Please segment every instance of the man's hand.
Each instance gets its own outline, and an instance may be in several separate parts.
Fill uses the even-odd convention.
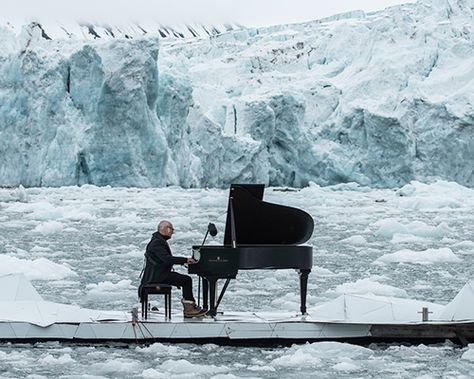
[[[187,263],[188,265],[197,263],[197,261],[192,258],[187,258]]]

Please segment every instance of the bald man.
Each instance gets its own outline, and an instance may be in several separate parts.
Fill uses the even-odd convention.
[[[182,288],[183,299],[182,300],[184,317],[193,317],[200,316],[207,313],[197,306],[193,294],[192,277],[172,271],[173,265],[193,264],[197,263],[191,258],[173,256],[167,241],[172,237],[174,230],[172,223],[166,220],[162,220],[158,225],[157,232],[153,233],[151,241],[147,245],[145,254],[146,264],[139,289],[139,295],[143,285],[151,283],[159,283],[168,284]]]

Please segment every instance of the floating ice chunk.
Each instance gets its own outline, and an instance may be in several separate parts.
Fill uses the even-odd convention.
[[[262,366],[256,365],[252,365],[254,366],[249,366],[246,368],[250,371],[267,371],[273,372],[277,370],[274,367],[270,366],[265,366],[267,365]]]
[[[91,220],[95,218],[94,217],[90,212],[85,209],[78,208],[80,209],[70,208],[72,209],[68,209],[64,210],[64,213],[63,218],[66,219],[73,221]]]
[[[474,196],[474,190],[463,186],[455,182],[451,182],[439,180],[430,184],[422,183],[417,181],[413,181],[399,189],[396,194],[402,197],[434,195],[445,196],[450,196],[460,200],[470,197]]]
[[[37,232],[46,235],[54,234],[59,233],[63,230],[64,226],[61,222],[55,221],[49,221],[42,223],[35,227],[34,232]]]
[[[473,190],[453,182],[441,181],[441,180],[431,184],[426,184],[414,181],[397,191],[397,195],[401,196],[399,207],[403,209],[416,210],[425,209],[459,208],[463,207],[466,198],[472,198],[474,194]]]
[[[94,373],[103,374],[117,374],[126,375],[125,373],[133,374],[142,367],[141,363],[133,360],[114,357],[113,359],[108,360],[104,362],[98,362],[93,364],[89,366],[89,371]]]
[[[167,373],[161,372],[155,369],[150,368],[142,371],[142,377],[146,379],[167,379],[170,377],[170,373]]]
[[[212,379],[240,379],[241,377],[236,376],[232,374],[228,374],[228,373],[226,374],[218,374],[213,376]],[[246,375],[246,378],[251,379],[257,379],[260,377],[247,377]]]
[[[463,253],[474,253],[474,241],[463,241],[453,245],[453,247],[463,251]]]
[[[401,224],[398,220],[391,218],[388,219],[380,220],[374,223],[373,226],[378,227],[376,234],[383,237],[390,238],[397,234],[409,235],[427,238],[433,238],[440,239],[451,233],[451,230],[447,224],[443,222],[436,226],[431,226],[421,221],[414,221],[407,224]]]
[[[20,202],[25,203],[29,202],[29,197],[25,189],[21,184],[19,187],[10,192],[2,191],[0,193],[0,202]]]
[[[407,227],[400,223],[398,220],[390,218],[390,219],[379,220],[372,225],[379,228],[376,232],[376,235],[388,238],[391,238],[395,233],[402,234],[406,234],[408,231]]]
[[[426,196],[422,197],[402,198],[399,203],[399,208],[407,210],[425,210],[447,208],[451,208],[453,209],[460,208],[464,205],[461,202],[455,199],[444,196]]]
[[[361,235],[355,235],[342,240],[341,241],[341,242],[349,244],[358,246],[365,245],[367,244],[367,240]]]
[[[0,255],[0,274],[6,274],[23,273],[29,280],[58,280],[69,276],[76,275],[70,268],[65,265],[58,264],[44,258],[40,258],[35,260],[25,260],[5,255]]]
[[[283,311],[284,310],[290,311],[296,309],[298,309],[299,305],[299,300],[292,294],[288,293],[284,295],[277,298],[273,299],[271,303],[273,307]],[[240,290],[239,293],[240,295]],[[252,293],[254,292],[253,290]]]
[[[134,248],[130,248],[130,249],[125,255],[132,257],[142,257],[144,256],[144,252],[140,249]]]
[[[367,358],[373,355],[373,350],[363,347],[349,344],[336,342],[319,342],[303,345],[295,345],[288,349],[282,356],[275,359],[270,363],[272,366],[295,367],[310,367],[319,366],[322,360],[337,361],[359,358]]]
[[[333,185],[326,187],[330,190],[335,191],[347,191],[366,192],[370,192],[371,188],[370,187],[362,186],[360,184],[353,182],[349,182],[351,183],[344,183]]]
[[[312,273],[318,277],[325,276],[332,276],[336,275],[335,273],[328,269],[321,267],[317,266],[313,266],[312,269]]]
[[[348,359],[343,362],[341,362],[333,366],[333,369],[337,371],[353,372],[354,371],[360,370],[361,367],[353,363],[353,361],[349,359]]]
[[[116,295],[120,293],[126,293],[137,288],[131,285],[131,280],[125,279],[120,281],[117,283],[113,283],[109,281],[100,282],[97,284],[88,284],[85,288],[89,291],[88,294],[95,297],[99,297],[103,296],[107,297],[112,294]]]
[[[43,221],[55,220],[63,218],[63,213],[61,208],[57,207],[46,201],[40,201],[32,204],[28,206],[31,211],[30,218],[34,220]]]
[[[468,346],[468,350],[464,352],[462,356],[461,357],[462,360],[466,360],[472,362],[474,362],[474,344],[469,344]]]
[[[51,252],[51,249],[47,247],[35,246],[31,249],[31,252],[37,253],[36,252],[40,253],[47,252]]]
[[[430,240],[429,239],[408,234],[395,233],[392,238],[390,242],[394,244],[409,243],[420,243],[427,242]]]
[[[143,221],[141,217],[134,213],[125,213],[124,211],[124,213],[118,216],[104,218],[103,217],[102,222],[110,225],[116,225],[122,229],[125,229],[129,227],[140,226],[142,225]]]
[[[52,364],[57,365],[61,365],[74,363],[76,361],[69,355],[71,354],[64,354],[58,357],[57,358],[50,354],[48,354],[38,360],[39,364],[50,365]]]
[[[287,355],[274,359],[271,363],[273,366],[294,367],[301,367],[316,366],[320,365],[321,361],[318,357],[312,356],[312,354],[302,349],[298,349],[291,354]]]
[[[25,189],[21,184],[18,188],[13,191],[12,196],[17,201],[26,203],[29,202],[29,197]]]
[[[375,295],[389,296],[400,297],[406,297],[407,295],[406,291],[402,289],[392,286],[380,283],[369,278],[363,278],[365,279],[360,279],[355,282],[345,283],[337,286],[334,292],[341,294],[364,294],[371,293]]]
[[[222,366],[209,365],[209,364],[204,365],[194,364],[184,359],[178,360],[167,360],[160,365],[160,369],[169,373],[176,374],[212,374],[217,373],[224,372],[229,370],[229,368]]]
[[[447,262],[452,262],[454,263],[461,262],[461,259],[456,256],[450,248],[441,248],[439,249],[429,249],[421,251],[417,251],[406,249],[400,250],[394,253],[384,255],[377,259],[374,263],[381,263],[379,262],[388,263],[404,263],[425,264],[429,264]]]
[[[185,356],[189,354],[188,350],[183,348],[178,345],[172,345],[157,343],[155,343],[149,346],[145,347],[136,346],[136,351],[149,355],[155,355],[159,356],[168,355],[176,357],[177,356]]]

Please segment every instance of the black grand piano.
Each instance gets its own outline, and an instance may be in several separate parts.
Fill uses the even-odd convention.
[[[300,274],[301,307],[302,314],[306,314],[306,300],[308,276],[312,267],[312,247],[303,245],[312,235],[314,227],[313,219],[309,214],[299,209],[270,203],[263,201],[264,185],[260,184],[232,184],[230,188],[224,241],[224,245],[207,245],[193,246],[193,258],[199,262],[188,266],[189,274],[196,274],[203,278],[203,307],[209,309],[208,314],[214,317],[217,313],[217,309],[231,279],[235,279],[239,270],[268,269],[298,269]],[[216,301],[216,285],[218,279],[227,279]]]

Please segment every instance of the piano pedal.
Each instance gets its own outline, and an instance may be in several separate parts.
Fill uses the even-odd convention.
[[[217,311],[215,316],[212,316],[208,313],[204,314],[202,317],[209,319],[213,319],[217,316],[220,315],[224,315],[224,312],[222,311]]]
[[[149,302],[148,307],[148,312],[150,312],[151,314],[151,312],[155,313],[159,312],[159,308],[156,306],[152,306]]]

